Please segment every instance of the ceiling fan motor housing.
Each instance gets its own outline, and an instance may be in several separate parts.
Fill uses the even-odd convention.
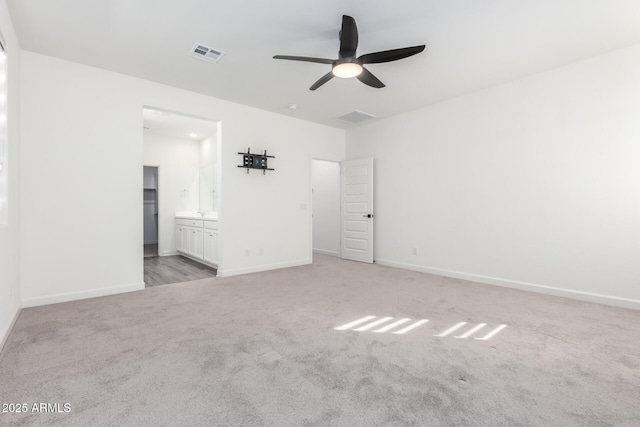
[[[341,58],[333,62],[332,66],[332,70],[333,74],[337,77],[344,78],[350,78],[355,77],[361,74],[363,70],[362,63],[360,59],[353,57],[347,58]]]

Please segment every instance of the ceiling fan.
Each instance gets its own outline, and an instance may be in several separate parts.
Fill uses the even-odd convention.
[[[425,50],[425,45],[414,46],[389,50],[366,54],[356,57],[356,51],[358,43],[358,32],[355,20],[352,16],[343,15],[341,31],[339,32],[340,46],[338,60],[310,57],[282,55],[275,55],[273,59],[280,59],[328,64],[332,64],[332,70],[317,81],[309,88],[313,91],[326,83],[334,77],[349,78],[355,77],[365,84],[375,88],[381,88],[386,86],[369,71],[362,66],[366,64],[371,64],[389,62],[403,59],[417,54]]]

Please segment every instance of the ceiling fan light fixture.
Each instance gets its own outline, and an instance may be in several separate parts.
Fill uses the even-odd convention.
[[[363,67],[359,64],[355,62],[344,62],[334,66],[332,70],[334,76],[342,78],[349,78],[356,77],[362,73]]]
[[[341,29],[339,33],[340,46],[337,60],[325,58],[285,55],[274,55],[274,59],[299,61],[333,65],[330,71],[324,75],[309,87],[309,90],[314,91],[335,77],[346,78],[357,77],[359,81],[371,87],[379,89],[386,86],[368,70],[363,68],[363,64],[374,64],[390,62],[410,57],[424,51],[425,45],[412,46],[370,53],[360,56],[356,55],[358,43],[358,32],[355,19],[347,15],[343,15]]]

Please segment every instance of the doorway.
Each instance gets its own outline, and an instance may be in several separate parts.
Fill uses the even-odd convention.
[[[154,166],[143,166],[143,189],[144,193],[143,202],[143,218],[144,240],[144,258],[158,256],[158,230],[159,218],[158,207],[159,203],[158,198],[158,167]]]
[[[221,230],[219,222],[220,200],[219,196],[220,122],[213,120],[177,112],[144,106],[142,110],[143,127],[144,215],[144,282],[147,287],[192,281],[216,276],[219,263],[219,234]]]
[[[320,254],[338,257],[344,259],[368,263],[374,263],[373,244],[373,157],[338,162],[315,159],[311,159],[312,239],[312,254]]]
[[[312,199],[312,253],[340,257],[340,162],[312,159],[311,171]]]

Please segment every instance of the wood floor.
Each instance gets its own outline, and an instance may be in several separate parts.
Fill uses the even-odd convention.
[[[157,256],[159,255],[158,250],[158,245],[157,243],[155,244],[145,244],[144,247],[144,256],[146,257]]]
[[[190,281],[208,278],[216,276],[217,270],[184,257],[178,255],[174,256],[166,256],[144,257],[144,280],[146,287],[149,287]]]

